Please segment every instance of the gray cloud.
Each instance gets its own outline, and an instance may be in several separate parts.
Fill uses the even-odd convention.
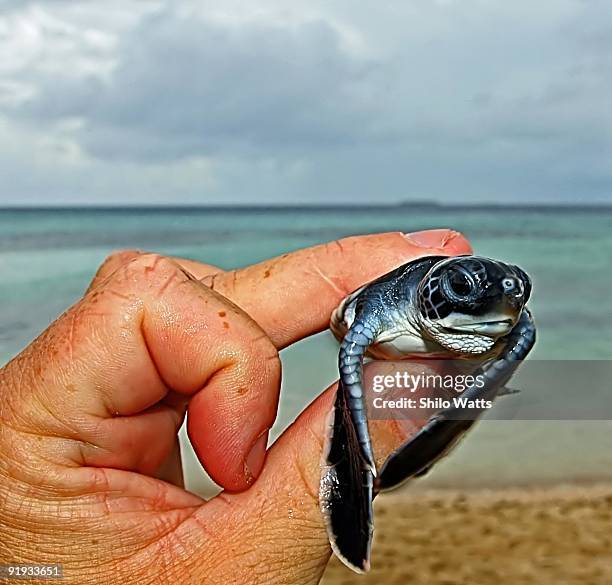
[[[65,118],[81,118],[87,122],[78,139],[92,155],[106,159],[168,160],[192,156],[225,154],[267,156],[279,152],[283,155],[340,147],[365,137],[371,132],[370,121],[382,115],[383,92],[376,89],[377,65],[365,59],[356,58],[343,51],[337,33],[323,21],[310,22],[291,29],[255,24],[235,30],[203,21],[180,17],[166,9],[144,19],[119,46],[120,61],[111,78],[105,81],[93,76],[78,79],[50,76],[42,81],[39,95],[13,112],[42,122]]]
[[[235,10],[219,19],[214,1],[198,13],[189,2],[150,4],[137,16],[111,1],[107,13],[83,1],[79,10],[57,0],[35,3],[22,17],[40,21],[52,57],[34,58],[3,76],[0,66],[0,84],[15,94],[0,103],[12,133],[21,128],[34,140],[41,135],[48,151],[34,164],[43,184],[47,166],[56,169],[57,190],[68,184],[88,197],[104,199],[104,187],[115,188],[106,173],[120,164],[129,197],[137,197],[147,177],[162,177],[152,188],[161,201],[172,192],[189,201],[309,199],[435,198],[444,199],[609,199],[612,186],[612,114],[608,105],[612,82],[608,24],[612,6],[602,1],[555,0],[537,8],[527,1],[493,7],[471,0],[464,2],[393,2],[359,9],[336,2],[296,4],[298,14],[289,18],[274,0],[262,4],[265,16],[250,17]],[[178,190],[176,179],[164,181],[164,166],[179,176],[183,168],[186,183]],[[0,169],[10,158],[0,150]]]

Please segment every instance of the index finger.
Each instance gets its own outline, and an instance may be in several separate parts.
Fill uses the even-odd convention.
[[[255,320],[279,349],[307,336],[327,328],[331,312],[344,297],[359,287],[410,260],[427,255],[454,255],[471,253],[471,246],[463,235],[453,230],[439,229],[406,234],[399,232],[350,237],[287,254],[238,270],[206,276],[203,282],[239,306]]]

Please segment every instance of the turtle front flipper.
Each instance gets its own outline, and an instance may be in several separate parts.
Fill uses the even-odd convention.
[[[323,471],[320,488],[320,504],[327,526],[330,542],[335,553],[347,566],[358,572],[366,572],[369,568],[373,523],[372,503],[374,478],[376,471],[367,422],[362,377],[364,355],[376,336],[374,330],[362,321],[356,321],[347,332],[342,343],[339,358],[340,378],[323,463]]]
[[[472,426],[476,420],[484,411],[477,412],[472,408],[452,407],[441,411],[432,416],[420,431],[390,455],[383,465],[375,486],[376,492],[391,489],[411,478],[424,475],[440,459],[450,451]],[[477,369],[473,374],[477,377],[484,377],[484,384],[480,386],[475,384],[463,392],[462,396],[469,400],[483,399],[492,400],[496,398],[530,351],[535,343],[535,327],[529,311],[525,309],[515,327],[508,336],[501,355]]]

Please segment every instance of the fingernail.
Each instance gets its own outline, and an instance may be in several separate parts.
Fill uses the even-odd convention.
[[[263,467],[267,450],[267,447],[269,431],[266,430],[257,438],[250,451],[245,459],[245,474],[247,478],[247,483],[252,483],[259,475]]]
[[[441,248],[443,249],[449,246],[453,239],[461,236],[458,232],[448,229],[434,229],[430,230],[426,230],[405,234],[404,235],[410,242],[416,246],[426,248]]]

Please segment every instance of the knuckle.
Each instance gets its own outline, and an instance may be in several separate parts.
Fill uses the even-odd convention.
[[[280,387],[281,372],[282,368],[278,350],[266,336],[264,334],[257,336],[238,337],[229,345],[229,353],[232,357],[231,364],[240,377],[245,387],[239,390],[239,394],[246,394],[253,385],[258,387],[275,388],[277,392]],[[276,409],[270,406],[268,414],[271,425],[275,417]],[[256,399],[258,392],[248,393],[252,399]]]
[[[106,258],[100,267],[109,266],[116,266],[118,267],[131,261],[144,253],[140,251],[133,249],[125,249],[121,250],[117,250],[110,253]]]
[[[120,263],[106,278],[102,278],[102,267],[88,292],[86,297],[88,301],[88,313],[98,315],[104,310],[108,310],[108,306],[104,303],[98,304],[100,300],[114,299],[124,306],[140,307],[145,299],[151,297],[161,297],[169,287],[192,280],[191,276],[185,271],[172,259],[157,253],[149,253],[125,251],[109,256],[106,262],[109,267],[116,262]]]
[[[351,237],[347,238],[339,239],[323,244],[324,255],[321,255],[317,250],[313,250],[309,259],[309,274],[319,279],[323,285],[329,289],[339,300],[352,292],[353,288],[350,283],[350,276],[347,267],[351,267],[353,263],[346,260],[349,251],[353,245],[354,238]]]
[[[102,278],[111,274],[121,267],[130,262],[142,254],[142,253],[136,250],[119,250],[111,253],[107,256],[100,266],[96,274],[96,279]]]
[[[325,251],[332,256],[341,258],[345,255],[347,248],[349,248],[351,244],[351,237],[346,237],[333,240],[323,244]]]
[[[169,258],[158,253],[152,253],[150,252],[141,254],[131,260],[126,267],[128,269],[132,271],[147,274],[163,271],[171,266],[176,269],[177,264]]]
[[[203,277],[200,281],[203,285],[215,292],[223,296],[228,297],[235,293],[238,287],[238,280],[240,275],[240,271],[235,269],[225,272],[217,272]]]
[[[143,253],[134,258],[122,267],[118,274],[117,279],[121,284],[130,288],[136,287],[139,291],[145,290],[156,291],[160,296],[171,284],[190,280],[190,278],[180,267],[174,260],[160,254],[154,253]]]
[[[100,265],[95,274],[87,290],[87,294],[94,289],[102,282],[103,282],[109,278],[120,268],[141,254],[141,252],[137,250],[121,250],[110,253]]]
[[[280,375],[281,368],[281,364],[279,352],[277,348],[268,336],[264,332],[260,332],[260,334],[252,337],[250,344],[251,350],[255,358],[260,363],[273,375]]]

